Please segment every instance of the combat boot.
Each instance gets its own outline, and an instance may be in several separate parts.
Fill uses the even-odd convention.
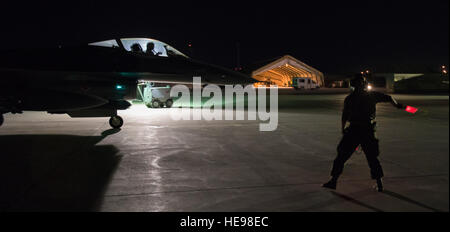
[[[337,178],[335,178],[333,177],[330,181],[322,185],[322,187],[330,189],[336,190],[337,184]]]

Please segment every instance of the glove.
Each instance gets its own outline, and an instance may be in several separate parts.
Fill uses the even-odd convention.
[[[342,130],[342,134],[344,134],[344,135],[348,133],[349,131],[349,127],[347,127]]]
[[[400,103],[398,103],[397,106],[398,109],[405,109],[406,107],[406,106]]]

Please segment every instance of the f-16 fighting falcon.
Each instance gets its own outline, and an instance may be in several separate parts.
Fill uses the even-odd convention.
[[[127,101],[136,98],[136,88],[138,81],[149,81],[157,83],[178,83],[185,84],[192,83],[192,76],[202,76],[202,82],[221,85],[232,84],[249,84],[255,82],[248,76],[225,68],[195,60],[190,58],[169,45],[158,40],[145,38],[122,38],[91,43],[77,47],[60,47],[52,49],[41,49],[4,51],[0,52],[0,126],[4,122],[3,113],[21,113],[25,111],[45,111],[52,114],[67,114],[73,117],[110,117],[110,125],[114,128],[120,128],[123,124],[123,119],[117,114],[117,110],[126,110],[131,104]]]

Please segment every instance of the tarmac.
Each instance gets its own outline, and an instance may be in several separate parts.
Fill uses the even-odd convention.
[[[259,121],[173,121],[169,115],[174,109],[149,109],[141,104],[133,105],[131,109],[119,112],[126,122],[120,131],[110,129],[107,118],[71,118],[66,115],[52,115],[42,112],[28,112],[18,115],[5,114],[5,124],[0,129],[0,211],[157,211],[192,211],[307,212],[363,212],[368,211],[411,212],[449,212],[449,96],[394,95],[399,101],[420,108],[419,112],[414,115],[385,104],[378,104],[378,132],[381,152],[380,159],[385,172],[385,193],[379,193],[374,190],[367,163],[363,154],[356,152],[346,165],[343,175],[336,192],[321,188],[321,184],[327,181],[340,137],[340,119],[344,94],[323,95],[279,95],[279,122],[277,130],[272,132],[259,132]]]

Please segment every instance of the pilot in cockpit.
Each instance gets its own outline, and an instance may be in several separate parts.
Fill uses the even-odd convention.
[[[131,47],[131,51],[137,53],[143,53],[143,50],[140,44],[138,43],[134,43]]]
[[[153,42],[149,42],[148,44],[147,42],[147,47],[146,54],[154,56],[158,56],[162,54],[161,52],[157,52],[155,49],[155,44]]]

